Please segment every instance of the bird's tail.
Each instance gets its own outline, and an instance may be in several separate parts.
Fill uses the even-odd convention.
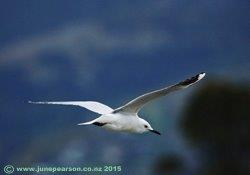
[[[82,123],[77,124],[80,125],[89,125],[94,123],[96,121],[94,120],[91,121]]]

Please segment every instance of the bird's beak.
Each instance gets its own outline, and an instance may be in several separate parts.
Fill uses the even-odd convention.
[[[161,133],[155,130],[152,129],[150,130],[149,131],[159,135],[161,135]]]

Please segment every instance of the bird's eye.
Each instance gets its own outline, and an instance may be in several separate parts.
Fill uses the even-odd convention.
[[[148,126],[146,125],[143,126],[146,128],[148,128]]]

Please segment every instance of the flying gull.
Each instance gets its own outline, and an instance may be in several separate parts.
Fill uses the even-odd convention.
[[[35,102],[29,101],[29,103],[38,104],[45,104],[66,105],[70,105],[79,106],[87,109],[96,113],[100,114],[101,116],[93,120],[88,122],[80,123],[77,125],[95,125],[109,130],[126,132],[135,133],[144,133],[149,131],[157,134],[161,135],[159,131],[154,130],[148,122],[138,116],[138,113],[143,106],[149,102],[153,100],[166,95],[171,92],[179,90],[184,89],[194,84],[200,80],[205,76],[205,73],[200,73],[200,74],[185,80],[173,85],[157,90],[144,94],[130,101],[124,105],[116,109],[113,109],[101,103],[93,101],[72,101],[50,102]]]

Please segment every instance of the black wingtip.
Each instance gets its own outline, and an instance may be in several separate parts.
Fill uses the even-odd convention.
[[[181,85],[186,86],[194,83],[200,80],[205,76],[205,72],[202,72],[194,76],[179,83]]]

